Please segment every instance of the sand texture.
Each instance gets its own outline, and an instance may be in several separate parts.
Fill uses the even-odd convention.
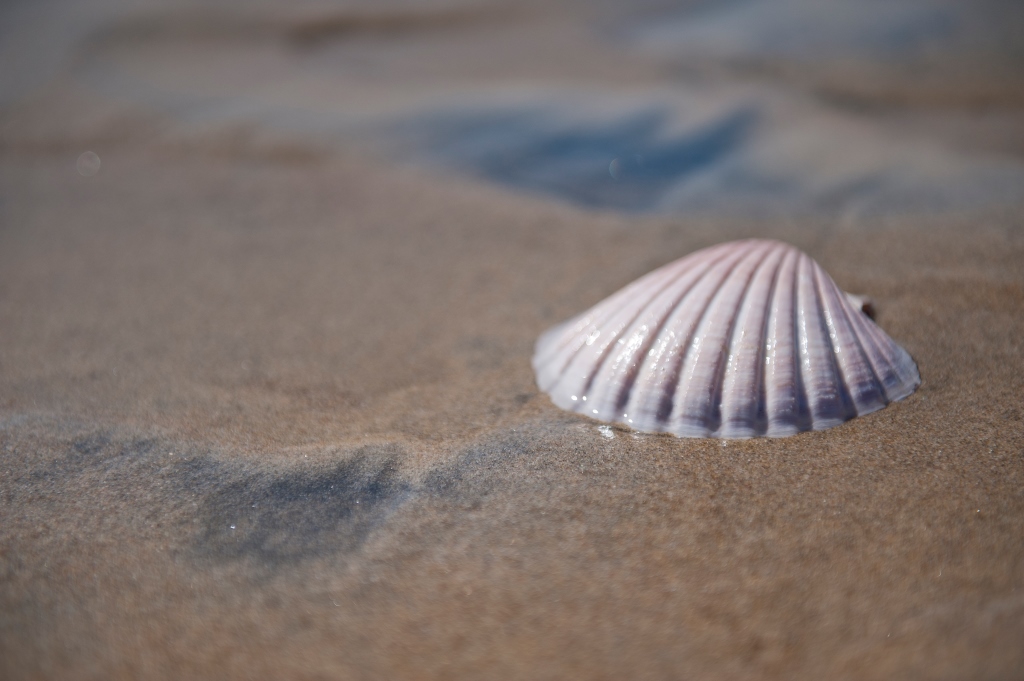
[[[1024,679],[1024,143],[1019,64],[1012,2],[961,18],[948,3],[904,1],[881,28],[856,17],[810,27],[838,37],[806,45],[778,37],[757,11],[686,14],[659,3],[229,3],[152,2],[140,6],[96,0],[62,5],[15,3],[1,11],[0,53],[24,56],[4,63],[0,102],[0,679]],[[784,239],[812,255],[845,290],[872,297],[880,326],[915,357],[924,383],[907,399],[836,428],[788,438],[720,441],[638,433],[558,410],[535,386],[530,360],[537,335],[661,264],[722,240],[757,236]],[[926,35],[903,54],[884,41],[910,22]],[[926,32],[935,13],[970,30]],[[716,38],[721,54],[693,37],[672,48],[671,32]],[[76,162],[85,150],[99,155],[99,170]],[[806,2],[776,3],[800,16]]]

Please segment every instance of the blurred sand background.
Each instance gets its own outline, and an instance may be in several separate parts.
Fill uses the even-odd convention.
[[[21,0],[0,5],[0,679],[680,679],[1022,679],[1024,667],[1024,13],[1017,2],[743,0],[736,2],[489,1],[321,2]],[[878,323],[916,358],[924,383],[914,396],[838,428],[779,440],[686,440],[613,428],[558,410],[535,386],[529,360],[538,334],[655,267],[712,243],[747,236],[781,237],[810,253],[844,289],[874,298]]]

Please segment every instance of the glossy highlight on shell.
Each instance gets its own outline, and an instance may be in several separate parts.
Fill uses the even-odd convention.
[[[539,387],[561,408],[646,431],[663,431],[686,437],[745,438],[759,436],[776,437],[829,428],[910,395],[921,384],[915,361],[868,317],[809,256],[783,242],[752,239],[721,244],[697,252],[651,272],[576,317],[544,333],[537,341],[533,363]]]

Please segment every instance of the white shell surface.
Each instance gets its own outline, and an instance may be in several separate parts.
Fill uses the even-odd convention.
[[[578,316],[545,332],[537,341],[533,363],[539,386],[558,407],[608,422],[619,422],[642,431],[664,431],[686,437],[746,438],[765,435],[773,437],[829,428],[910,395],[921,384],[915,361],[857,306],[809,256],[783,242],[753,239],[726,243],[701,250],[645,275]]]

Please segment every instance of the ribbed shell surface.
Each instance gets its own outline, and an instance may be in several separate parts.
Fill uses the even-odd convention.
[[[816,262],[792,246],[771,240],[744,240],[719,245],[696,252],[647,274],[580,315],[544,333],[537,342],[533,362],[539,386],[559,407],[608,422],[619,422],[644,431],[665,431],[684,437],[746,438],[765,435],[773,437],[829,428],[857,416],[873,412],[912,393],[921,382],[914,360],[853,304]]]

